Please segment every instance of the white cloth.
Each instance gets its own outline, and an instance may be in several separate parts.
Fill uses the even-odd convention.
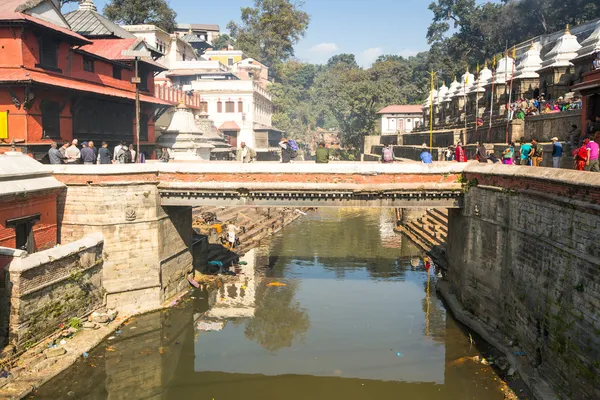
[[[80,159],[80,150],[74,145],[72,145],[66,150],[65,154],[67,158],[67,163],[73,163]]]
[[[113,158],[116,160],[117,158],[117,156],[119,152],[122,148],[122,145],[117,145],[114,150]]]
[[[135,163],[136,161],[136,151],[132,149],[129,150],[131,154],[131,162]]]

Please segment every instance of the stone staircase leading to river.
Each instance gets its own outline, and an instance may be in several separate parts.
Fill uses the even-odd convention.
[[[408,238],[424,251],[429,252],[434,246],[444,246],[446,242],[448,234],[448,211],[445,209],[428,209],[426,213],[421,217],[410,221],[397,227],[396,231],[401,233]]]

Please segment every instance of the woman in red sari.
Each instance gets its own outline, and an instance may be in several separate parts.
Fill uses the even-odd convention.
[[[462,146],[462,142],[458,142],[456,146],[455,155],[455,160],[458,162],[467,162],[467,160],[465,152]]]

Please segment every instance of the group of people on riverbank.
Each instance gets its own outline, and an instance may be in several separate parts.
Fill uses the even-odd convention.
[[[111,151],[108,147],[108,142],[102,142],[101,148],[97,149],[93,141],[82,142],[80,146],[77,138],[70,142],[65,141],[59,149],[56,142],[52,143],[48,155],[50,164],[82,164],[86,165],[101,164],[119,164],[134,163],[138,161],[136,152],[133,145],[122,142]],[[145,162],[145,154],[141,153],[139,158],[139,162]]]
[[[545,99],[544,95],[533,99],[520,99],[511,104],[510,107],[511,118],[523,119],[527,116],[533,116],[543,114],[548,114],[568,111],[573,110],[577,110],[582,108],[582,100],[578,96],[566,99],[562,96],[555,100]]]

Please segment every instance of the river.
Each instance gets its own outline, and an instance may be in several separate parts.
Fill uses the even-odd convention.
[[[427,400],[504,399],[502,383],[490,366],[474,361],[469,357],[480,356],[467,331],[448,314],[434,290],[436,270],[426,270],[420,251],[394,231],[390,210],[322,209],[300,219],[243,257],[247,263],[235,282],[222,285],[219,290],[191,292],[188,298],[170,309],[137,317],[66,371],[38,390],[34,397],[38,399],[205,399],[209,400],[242,399],[249,400],[294,399],[418,399]]]

